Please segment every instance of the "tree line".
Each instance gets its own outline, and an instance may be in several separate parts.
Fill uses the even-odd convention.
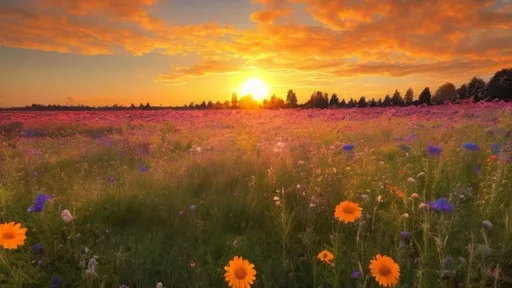
[[[448,102],[455,103],[461,100],[472,99],[473,102],[502,100],[507,101],[512,100],[512,68],[498,70],[487,83],[479,77],[474,77],[467,83],[461,84],[458,88],[451,82],[444,83],[432,94],[428,86],[423,89],[416,100],[414,91],[410,86],[403,95],[396,89],[393,95],[386,95],[382,98],[376,99],[367,99],[364,95],[358,99],[340,100],[336,93],[330,95],[321,91],[313,92],[307,102],[299,104],[296,93],[290,89],[287,93],[285,99],[272,95],[270,99],[264,99],[262,103],[253,99],[252,95],[246,95],[240,98],[235,92],[231,96],[231,101],[217,102],[212,101],[197,103],[192,102],[180,107],[153,107],[149,103],[136,105],[132,104],[128,107],[117,105],[101,107],[85,106],[81,105],[77,106],[46,105],[34,104],[20,108],[5,108],[1,110],[33,110],[37,111],[46,110],[69,111],[86,110],[156,110],[160,109],[189,110],[193,109],[204,110],[209,109],[213,110],[230,109],[254,109],[258,108],[269,109],[294,108],[333,108],[378,107],[421,105],[436,105]]]

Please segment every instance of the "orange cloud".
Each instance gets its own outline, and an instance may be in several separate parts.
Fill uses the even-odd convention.
[[[283,73],[291,71],[299,73],[320,74],[326,78],[345,77],[368,74],[387,75],[398,77],[415,74],[491,73],[495,70],[512,64],[512,12],[510,7],[491,0],[413,0],[391,1],[363,0],[253,0],[255,11],[248,20],[256,21],[256,28],[244,30],[214,23],[205,23],[194,25],[168,25],[164,20],[153,17],[146,8],[156,4],[156,0],[112,1],[95,0],[83,1],[61,0],[42,0],[34,7],[21,4],[17,5],[0,4],[0,45],[66,53],[101,54],[131,53],[139,56],[156,50],[167,55],[187,54],[192,51],[202,59],[193,67],[182,67],[168,74],[159,75],[157,81],[176,81],[184,78],[219,73],[239,72],[246,65],[256,66],[264,70]],[[300,24],[300,19],[283,23],[280,18],[291,16],[299,3],[320,25],[314,26]]]

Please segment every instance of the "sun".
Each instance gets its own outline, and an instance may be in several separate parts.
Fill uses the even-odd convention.
[[[247,80],[241,85],[241,92],[242,96],[244,96],[250,94],[252,95],[254,100],[261,101],[267,96],[268,96],[269,90],[269,85],[264,81],[260,79],[256,78],[252,78]]]

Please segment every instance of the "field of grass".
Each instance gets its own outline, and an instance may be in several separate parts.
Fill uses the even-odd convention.
[[[235,256],[240,256],[254,264],[257,272],[253,287],[379,287],[369,268],[370,261],[378,254],[390,256],[400,267],[399,287],[512,287],[512,152],[511,148],[512,114],[510,105],[487,103],[422,108],[343,110],[89,112],[0,113],[0,223],[16,222],[27,228],[25,244],[17,249],[0,249],[0,287],[61,287],[91,287],[155,287],[158,281],[165,287],[226,287],[224,266]],[[334,216],[335,206],[346,200],[357,203],[363,210],[360,218],[350,223],[340,222]],[[49,195],[40,212],[29,211],[39,194]],[[327,264],[316,257],[323,249],[333,253],[334,259]],[[437,209],[429,202],[445,197],[450,204]],[[74,219],[66,222],[60,214],[67,208]]]

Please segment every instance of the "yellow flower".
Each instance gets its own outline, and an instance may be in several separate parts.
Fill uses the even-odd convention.
[[[326,263],[331,264],[331,262],[334,258],[334,255],[330,252],[326,250],[322,250],[317,256],[317,258]]]
[[[360,208],[358,204],[353,202],[348,201],[344,201],[340,203],[340,204],[336,206],[334,215],[336,219],[340,221],[347,222],[345,223],[353,222],[361,217],[361,214],[362,208]]]
[[[223,268],[226,270],[225,277],[225,281],[228,282],[229,287],[240,288],[249,288],[254,282],[256,278],[256,271],[254,268],[254,264],[252,264],[247,260],[240,257],[236,256],[231,260],[230,260],[228,265]]]
[[[371,274],[380,285],[386,287],[391,287],[398,284],[400,273],[400,269],[399,264],[395,263],[393,259],[387,256],[382,256],[378,253],[375,258],[371,260],[369,266]]]
[[[24,245],[25,240],[26,238],[25,234],[28,228],[21,228],[21,223],[16,224],[13,222],[8,223],[0,224],[0,246],[6,249],[16,249],[20,246]]]

